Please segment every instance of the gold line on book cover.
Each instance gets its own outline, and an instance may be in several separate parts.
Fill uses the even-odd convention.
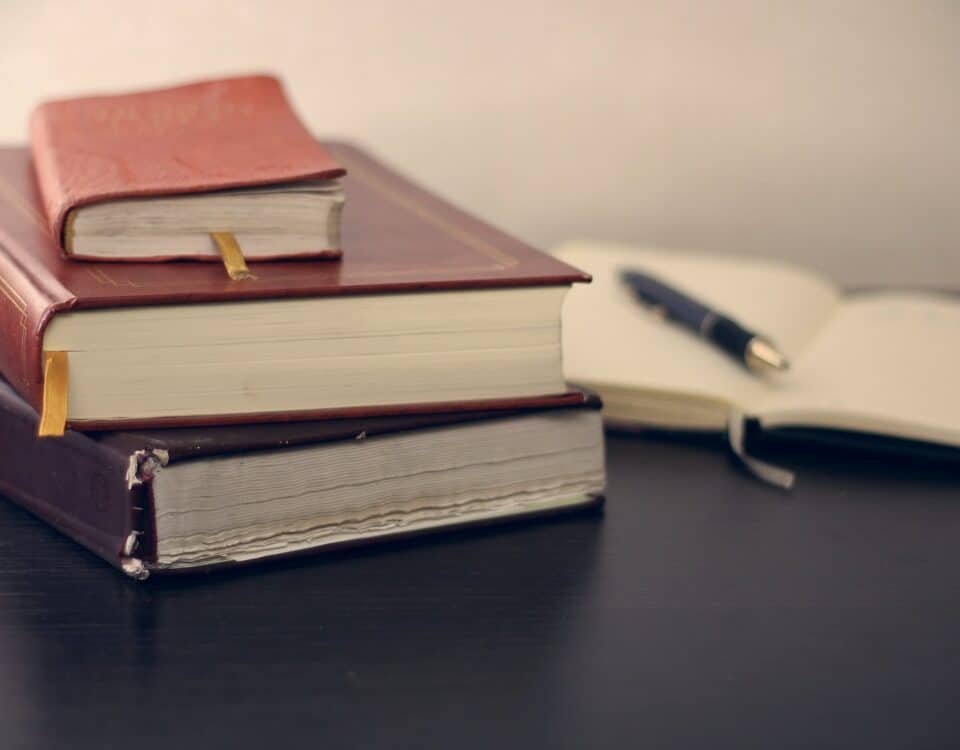
[[[22,296],[0,275],[0,290],[23,315],[26,310],[26,303]],[[6,248],[0,242],[0,250],[6,253]]]
[[[118,281],[109,276],[106,271],[93,265],[86,265],[85,269],[89,276],[99,283],[106,284],[116,287],[122,286],[126,286],[134,288],[143,288],[141,285],[129,279],[125,279]]]
[[[446,221],[415,201],[385,185],[364,168],[353,165],[349,167],[349,177],[359,177],[362,182],[374,188],[382,195],[405,208],[459,240],[476,251],[495,261],[499,267],[506,269],[517,265],[518,261],[512,256],[491,244],[479,238],[474,237],[453,224]]]

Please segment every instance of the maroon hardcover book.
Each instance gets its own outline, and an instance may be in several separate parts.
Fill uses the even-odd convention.
[[[132,577],[141,579],[153,572],[184,572],[312,551],[436,529],[572,510],[599,503],[603,485],[603,441],[599,399],[583,394],[578,407],[363,418],[305,422],[86,434],[72,431],[57,440],[36,439],[37,413],[0,379],[0,492]],[[165,534],[177,528],[176,514],[200,509],[206,498],[213,512],[234,501],[243,509],[228,525],[206,535],[201,550],[239,527],[246,552],[207,559],[158,557],[156,482],[184,466],[198,468],[203,476],[198,484],[174,479],[165,491],[185,494],[185,508],[166,515]],[[588,445],[574,445],[569,456],[558,456],[551,446],[525,445],[520,458],[500,480],[496,491],[475,489],[471,502],[465,500],[469,484],[456,475],[463,464],[475,463],[482,477],[494,474],[498,464],[484,452],[497,451],[497,433],[508,439],[515,426],[527,438],[541,435],[542,443],[578,429]],[[258,543],[249,508],[239,495],[258,485],[266,485],[261,502],[267,507],[299,493],[305,496],[323,482],[334,488],[325,495],[293,505],[283,517],[287,537],[316,525],[323,533],[294,545],[277,545],[285,534],[272,533],[273,546]],[[375,521],[364,530],[354,522],[349,540],[325,516],[325,504],[334,504],[351,484],[359,489],[363,519]],[[369,478],[376,474],[427,478],[414,485],[416,508],[407,508],[386,525],[380,521],[405,486],[402,480],[379,500]],[[460,431],[484,423],[501,432],[479,434],[473,442],[468,437],[449,468],[436,473],[433,456]],[[536,461],[560,461],[560,465],[544,464],[538,503],[527,488],[513,506],[503,505],[503,493],[516,491],[529,477],[529,467]],[[376,441],[425,437],[429,442],[426,452],[396,447],[380,452]],[[574,485],[563,477],[586,453],[592,470],[588,484]],[[425,525],[420,517],[427,509],[445,506],[449,509],[443,520]],[[299,481],[295,472],[308,473],[316,465],[315,482]],[[530,419],[550,420],[539,426],[516,424]],[[231,493],[231,476],[247,471]],[[454,492],[437,489],[447,477]],[[260,459],[270,470],[250,469]]]
[[[437,291],[556,286],[590,280],[587,275],[483,223],[420,188],[359,149],[345,144],[326,144],[327,151],[349,171],[344,180],[350,203],[342,220],[344,256],[342,262],[280,261],[250,264],[256,278],[233,282],[214,264],[74,262],[65,257],[49,229],[27,149],[0,148],[0,372],[37,411],[42,407],[44,334],[51,321],[64,312],[161,305]],[[212,424],[226,420],[239,421],[317,418],[323,416],[377,412],[376,406],[344,412],[305,409],[292,413],[197,414],[169,419],[140,419],[139,424]],[[386,411],[511,407],[528,403],[575,403],[578,394],[551,393],[547,399],[491,399],[475,404],[405,404]],[[121,418],[69,422],[89,429],[138,423]]]
[[[38,106],[31,117],[31,146],[45,214],[53,237],[63,241],[71,212],[85,205],[126,198],[167,196],[340,177],[344,171],[325,148],[316,142],[294,113],[278,80],[270,76],[258,75],[215,80],[128,94],[95,96],[47,102]],[[69,253],[69,242],[62,243]]]

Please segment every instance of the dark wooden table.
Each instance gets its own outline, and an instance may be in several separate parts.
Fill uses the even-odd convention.
[[[612,435],[609,440],[610,485],[606,512],[477,532],[464,532],[191,579],[134,584],[6,501],[0,503],[0,748],[161,748],[398,747],[893,748],[957,747],[960,739],[960,474],[951,469],[887,461],[798,456],[799,483],[792,496],[764,486],[737,470],[716,446]]]

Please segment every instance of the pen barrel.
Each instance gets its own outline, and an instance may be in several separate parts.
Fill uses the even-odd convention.
[[[724,316],[711,313],[703,322],[701,329],[701,335],[714,343],[720,348],[739,359],[745,359],[750,342],[755,338],[755,334],[743,328],[734,321]]]
[[[712,314],[709,308],[698,301],[650,276],[636,272],[626,272],[621,275],[626,280],[634,294],[642,303],[659,308],[668,318],[686,326],[695,331],[701,330],[702,322]]]

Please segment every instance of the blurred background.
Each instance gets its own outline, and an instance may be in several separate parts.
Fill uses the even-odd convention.
[[[232,73],[271,71],[282,77],[300,114],[318,135],[355,140],[445,196],[529,242],[546,247],[565,239],[591,237],[655,246],[780,257],[798,261],[852,284],[918,284],[960,288],[960,43],[960,2],[776,2],[741,0],[721,3],[643,0],[463,3],[437,0],[394,2],[300,0],[134,3],[127,1],[0,0],[2,98],[0,102],[0,143],[25,142],[28,111],[45,98],[146,87]]]

